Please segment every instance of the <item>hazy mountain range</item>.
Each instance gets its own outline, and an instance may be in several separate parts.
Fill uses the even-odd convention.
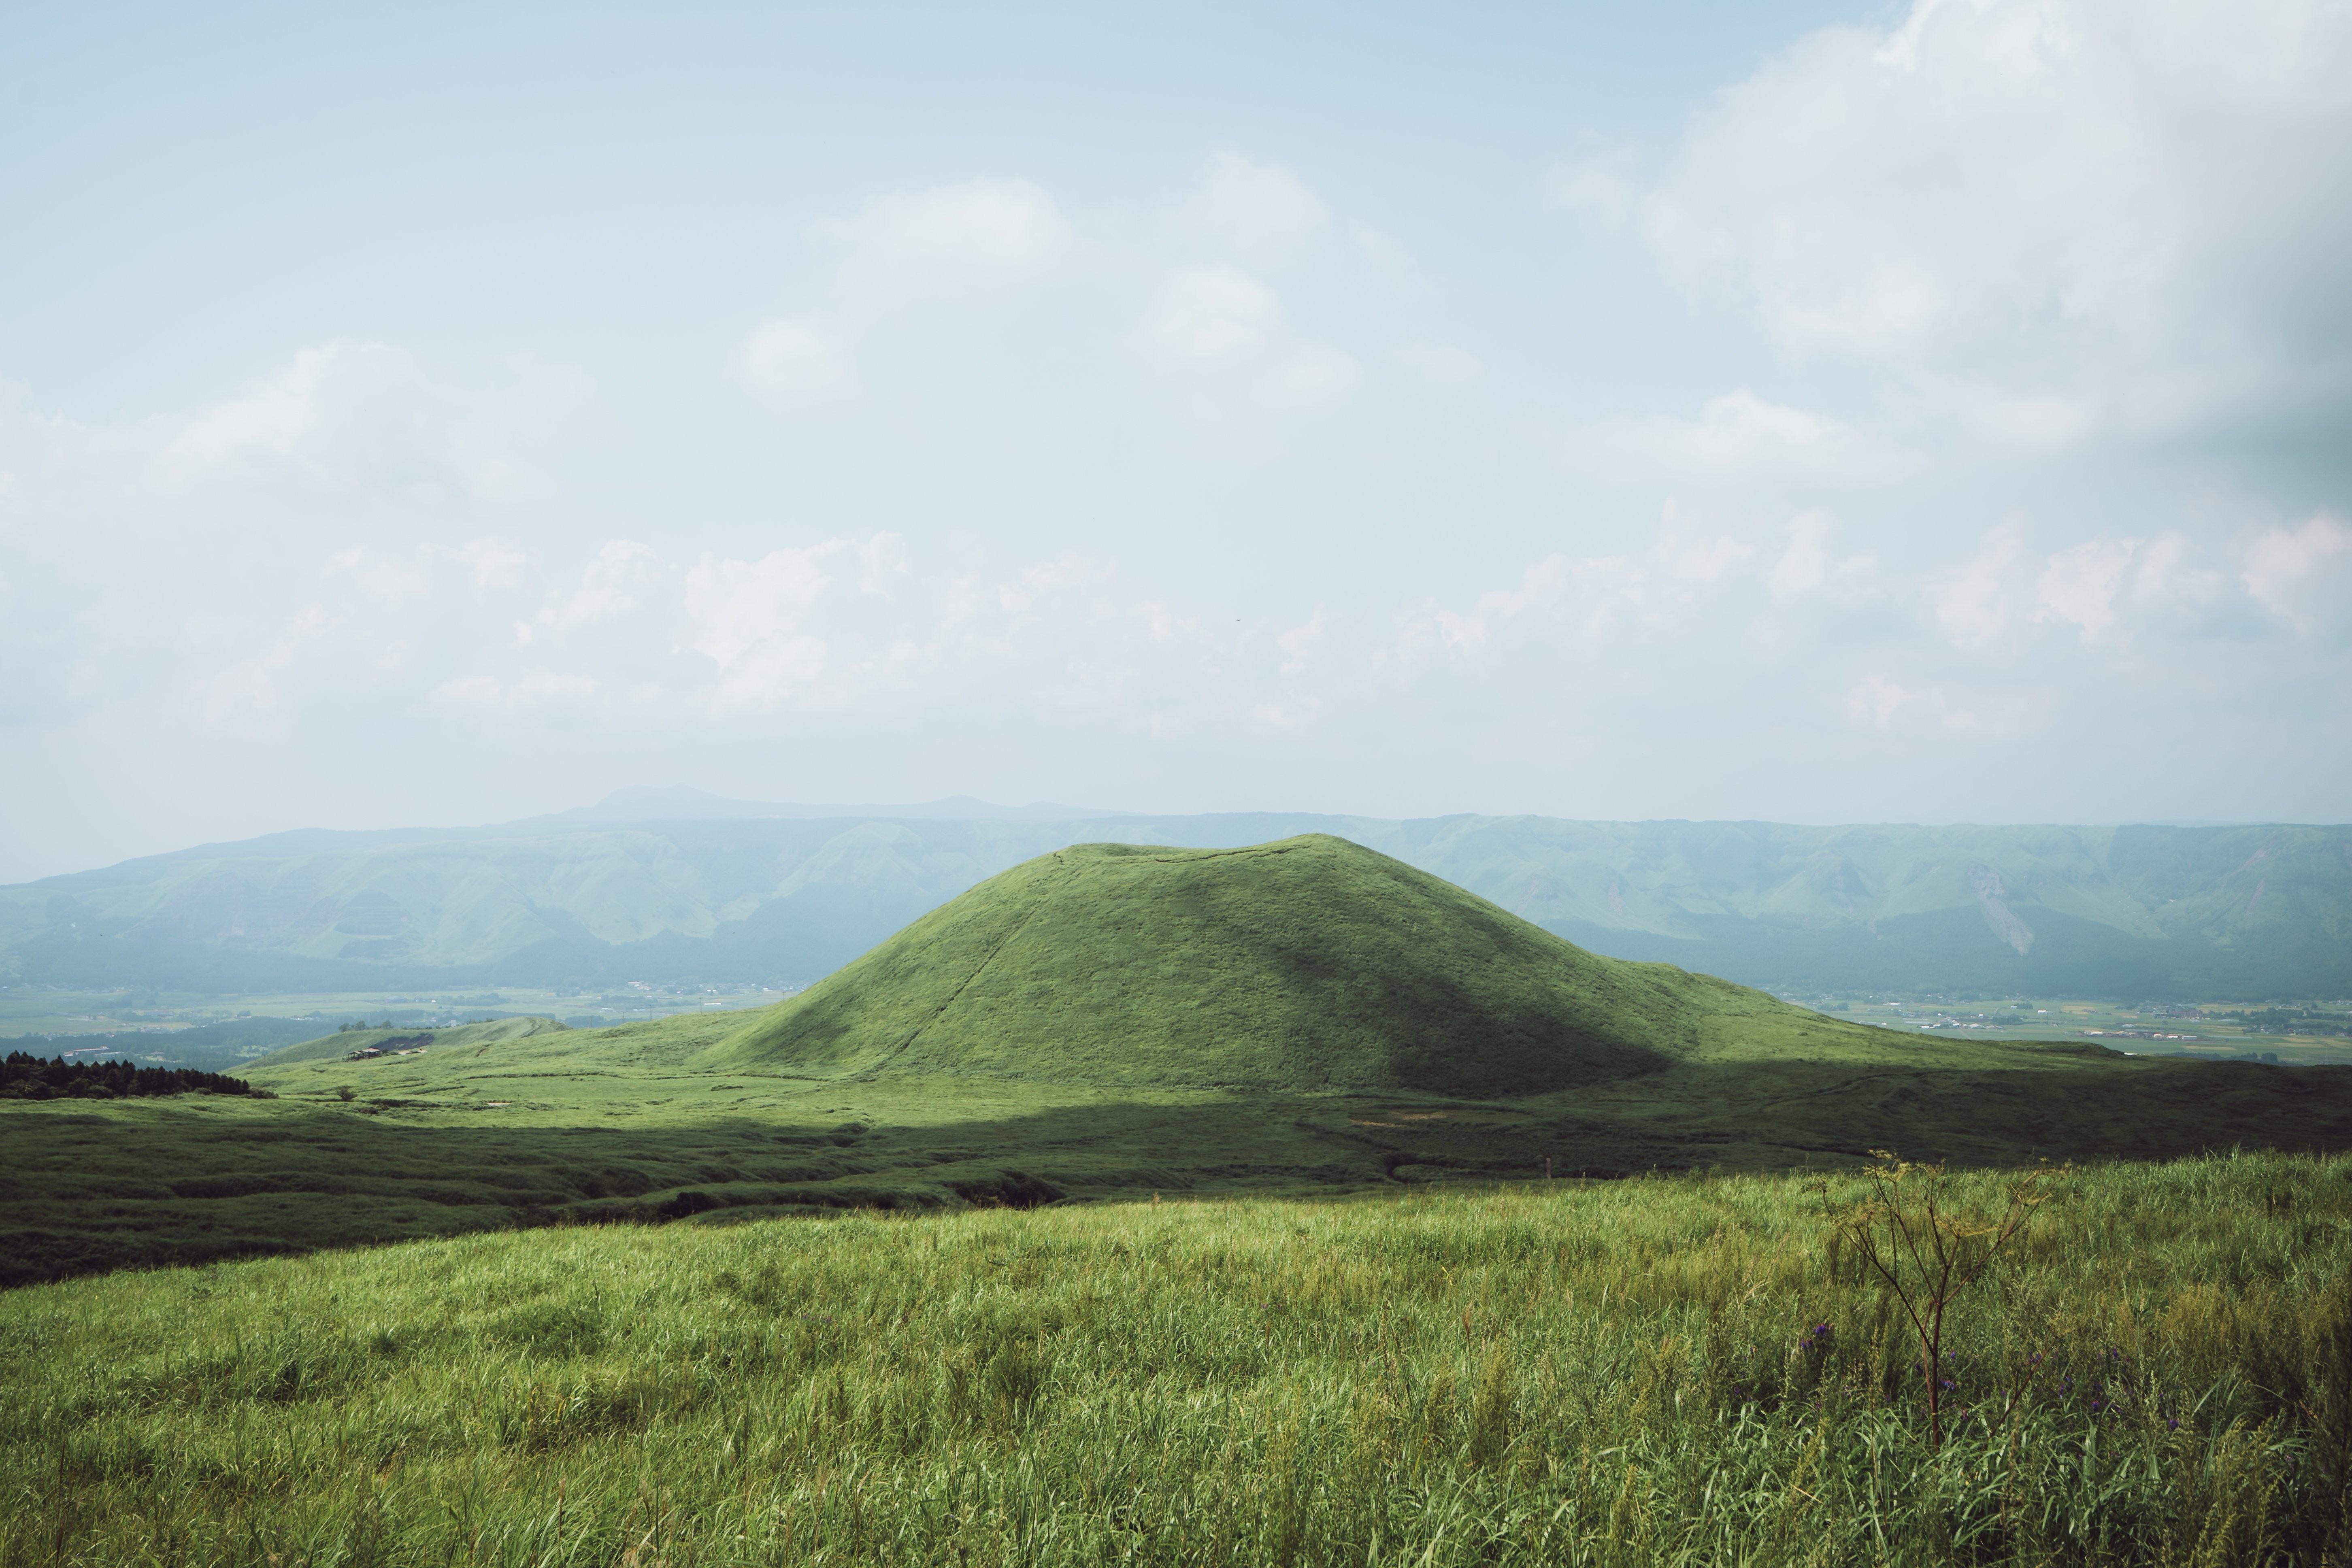
[[[2352,827],[2340,826],[1811,826],[1728,822],[1599,822],[1469,816],[1398,821],[1297,813],[1151,816],[1047,805],[1008,809],[966,799],[891,807],[798,806],[729,801],[690,790],[630,790],[578,811],[476,828],[289,832],[0,888],[0,972],[21,981],[226,991],[555,984],[670,979],[811,982],[994,872],[1075,841],[1235,847],[1312,831],[1339,835],[1444,878],[1586,947],[1783,989],[2240,998],[2352,994]]]

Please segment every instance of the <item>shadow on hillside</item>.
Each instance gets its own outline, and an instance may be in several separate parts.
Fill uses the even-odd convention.
[[[1859,1156],[1875,1148],[1893,1148],[1910,1157],[1979,1165],[2019,1163],[2039,1158],[2077,1161],[2169,1158],[2235,1147],[2325,1151],[2352,1147],[2352,1068],[2299,1068],[2179,1059],[2095,1058],[2026,1070],[1848,1066],[1822,1063],[1693,1066],[1593,1105],[1591,1112],[1627,1131],[1638,1127],[1666,1146],[1717,1140],[1767,1155],[1775,1148]],[[1769,1157],[1724,1162],[1742,1165],[1784,1163]]]
[[[1518,1180],[1701,1168],[1769,1170],[1855,1162],[1874,1147],[1970,1164],[2169,1157],[2235,1147],[2352,1148],[2352,1070],[2107,1058],[2011,1072],[1797,1063],[1682,1068],[1596,1093],[1477,1102],[1403,1097],[1237,1096],[1202,1105],[1097,1104],[913,1127],[812,1129],[742,1116],[636,1127],[620,1119],[569,1127],[454,1126],[284,1101],[261,1117],[188,1116],[157,1101],[86,1111],[59,1105],[6,1110],[9,1163],[0,1173],[0,1284],[17,1285],[83,1273],[563,1222],[712,1220],[824,1207],[920,1209],[963,1203],[1247,1190],[1339,1191],[1427,1182]]]

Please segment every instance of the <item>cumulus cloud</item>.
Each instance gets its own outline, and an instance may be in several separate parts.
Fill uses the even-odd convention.
[[[1766,580],[1769,592],[1775,600],[1788,600],[1826,590],[1859,591],[1874,583],[1880,567],[1875,553],[1865,552],[1841,558],[1834,554],[1832,546],[1837,531],[1836,520],[1826,512],[1812,509],[1791,519],[1784,529],[1789,542]]]
[[[2076,626],[2085,644],[2115,638],[2120,630],[2121,599],[2145,542],[2135,538],[2099,538],[2067,547],[2051,554],[2035,582],[2039,617]]]
[[[1010,625],[1017,627],[1034,621],[1043,602],[1080,589],[1106,587],[1113,573],[1109,563],[1083,551],[1069,551],[1023,568],[997,586],[995,597]],[[1163,628],[1172,629],[1174,623],[1163,616],[1154,623]]]
[[[1846,694],[1843,705],[1848,718],[1855,723],[1883,731],[1889,728],[1897,711],[1916,700],[1918,694],[1909,690],[1882,673],[1871,672],[1854,684]]]
[[[292,667],[304,647],[321,639],[332,623],[324,606],[310,604],[295,614],[267,649],[197,683],[207,718],[217,723],[240,706],[260,710],[275,708],[278,702],[278,678]]]
[[[811,412],[856,403],[866,389],[856,363],[860,341],[925,309],[977,307],[1000,301],[1063,272],[1078,248],[1076,233],[1049,194],[1027,181],[979,178],[950,185],[877,196],[851,216],[820,221],[814,232],[840,250],[824,308],[762,321],[738,345],[733,361],[744,387],[785,407]]]
[[[529,556],[515,543],[497,536],[483,536],[452,547],[428,543],[425,550],[429,556],[453,561],[468,571],[477,597],[520,584]]]
[[[453,564],[468,578],[476,598],[519,584],[529,558],[517,545],[499,536],[485,536],[452,545],[429,541],[414,545],[388,546],[364,542],[352,544],[330,553],[319,570],[321,581],[346,580],[366,598],[392,607],[426,596],[435,591],[436,572]]]
[[[601,682],[583,674],[532,669],[509,679],[483,673],[450,679],[431,692],[434,701],[453,706],[510,710],[562,701],[583,701],[597,695]]]
[[[426,594],[431,585],[430,561],[422,551],[383,551],[363,544],[350,546],[329,556],[320,570],[321,578],[347,577],[365,596],[394,606]]]
[[[1219,265],[1180,268],[1167,276],[1128,335],[1128,346],[1138,363],[1153,375],[1179,385],[1192,410],[1213,417],[1235,414],[1280,416],[1324,409],[1345,398],[1363,378],[1359,363],[1340,350],[1307,340],[1293,331],[1276,290],[1257,277],[1234,266]]]
[[[1646,551],[1601,556],[1557,552],[1528,563],[1513,584],[1483,592],[1465,609],[1431,605],[1402,623],[1396,646],[1408,663],[1442,654],[1476,662],[1537,660],[1549,640],[1588,670],[1612,666],[1625,674],[1664,653],[1719,674],[1755,661],[1813,660],[1812,680],[1838,680],[1835,701],[1850,723],[1873,732],[1902,729],[1993,739],[2032,733],[2064,705],[2077,682],[2139,669],[2157,690],[2185,677],[2201,681],[2242,658],[2261,668],[2263,640],[2333,635],[2352,602],[2352,529],[2327,516],[2269,528],[2242,545],[2234,578],[2186,534],[2169,530],[2152,538],[2097,536],[2040,551],[2023,517],[2005,520],[1955,558],[1895,574],[1871,552],[1841,552],[1835,519],[1815,510],[1790,519],[1779,552],[1767,552],[1670,509]]]
[[[1293,171],[1228,151],[1214,155],[1199,186],[1182,205],[1182,223],[1195,242],[1252,268],[1275,269],[1290,260],[1329,225],[1330,214],[1322,200]]]
[[[1704,533],[1671,505],[1666,510],[1649,550],[1639,553],[1579,557],[1557,552],[1526,567],[1515,587],[1484,592],[1466,613],[1435,607],[1408,621],[1402,639],[1405,649],[1440,646],[1464,653],[1486,648],[1509,623],[1532,615],[1562,622],[1582,637],[1601,638],[1628,626],[1654,627],[1672,623],[1676,612],[1756,553],[1752,546],[1727,535]]]
[[[2029,647],[2034,628],[2046,626],[2072,634],[2082,646],[2121,653],[2146,637],[2196,638],[2226,626],[2236,637],[2260,632],[2263,611],[2283,628],[2306,637],[2326,629],[2352,597],[2352,531],[2323,515],[2294,527],[2273,526],[2246,543],[2233,595],[2231,579],[2197,542],[2177,529],[2149,538],[2105,535],[2082,540],[2042,554],[2032,547],[2025,521],[2014,517],[1987,532],[1971,556],[1925,573],[1920,581],[1943,638],[1953,647],[1971,653],[2014,655]]]
[[[618,540],[607,542],[583,568],[579,584],[570,591],[551,594],[532,618],[514,624],[514,640],[523,646],[544,635],[561,635],[622,616],[638,609],[645,588],[666,575],[666,569],[652,547],[633,541]]]
[[[1317,647],[1323,640],[1328,629],[1327,614],[1319,605],[1314,616],[1307,622],[1280,634],[1276,639],[1276,645],[1284,656],[1281,670],[1284,675],[1296,675],[1305,672],[1312,661]]]
[[[94,439],[95,447],[138,451],[158,487],[177,494],[254,486],[315,494],[373,494],[428,504],[514,501],[532,493],[534,474],[522,452],[547,429],[572,420],[590,393],[586,379],[574,371],[519,362],[492,382],[468,382],[406,350],[385,343],[338,340],[307,348],[229,396],[188,414]]]
[[[703,697],[712,713],[771,712],[784,707],[822,709],[844,707],[902,670],[916,648],[898,638],[880,649],[845,658],[829,628],[831,616],[844,593],[880,597],[908,568],[902,542],[898,535],[886,532],[863,542],[837,538],[809,547],[779,549],[756,561],[708,557],[685,574],[681,647],[708,658],[718,678]]]
[[[1707,401],[1696,422],[1659,416],[1601,421],[1569,431],[1559,443],[1565,460],[1583,470],[1620,477],[1664,478],[1669,480],[1746,482],[1767,479],[1832,482],[1883,478],[1901,468],[1897,456],[1846,423],[1828,416],[1769,402],[1743,388]]]
[[[1454,344],[1426,342],[1406,346],[1397,352],[1397,359],[1426,380],[1441,385],[1457,386],[1467,384],[1484,375],[1486,365],[1477,356]]]
[[[2023,614],[2030,613],[2035,563],[2026,541],[2024,522],[2012,519],[1988,531],[1978,552],[1969,559],[1929,574],[1927,585],[1936,617],[1950,644],[1966,650],[1984,649],[2000,642]]]
[[[2352,622],[2352,528],[2332,516],[2317,515],[2294,527],[2276,526],[2263,531],[2247,549],[2242,578],[2246,590],[2261,605],[2305,637],[2315,636]]]
[[[847,405],[859,400],[866,389],[856,364],[854,332],[847,322],[821,311],[761,321],[746,337],[736,353],[736,371],[746,389],[790,408],[812,410]]]
[[[835,281],[854,307],[865,312],[889,312],[925,303],[969,303],[1046,280],[1065,267],[1074,252],[1076,236],[1052,196],[1028,180],[978,178],[959,184],[875,197],[851,217],[823,220],[815,232],[843,248]]]
[[[1577,214],[1603,232],[1620,231],[1632,218],[1643,193],[1632,174],[1630,153],[1622,148],[1604,153],[1587,156],[1556,167],[1548,183],[1549,195],[1555,205]]]
[[[1740,299],[1791,353],[1852,358],[1903,375],[1918,395],[1999,439],[2060,447],[2104,432],[2158,435],[2296,406],[2321,424],[2340,424],[2352,393],[2352,300],[2335,274],[2352,237],[2352,189],[2339,151],[2352,137],[2352,9],[2315,0],[2242,6],[2103,0],[1917,0],[1899,28],[1834,27],[1808,37],[1720,98],[1694,125],[1671,171],[1639,204],[1643,231],[1672,271],[1694,286]],[[1592,170],[1569,182],[1566,199],[1606,205],[1608,184]]]
[[[1294,171],[1228,150],[1212,157],[1198,184],[1175,206],[1171,237],[1192,255],[1186,264],[1169,256],[1171,228],[1163,222],[1144,240],[1083,234],[1047,192],[1026,181],[987,178],[871,199],[855,216],[819,222],[812,231],[840,252],[819,305],[758,322],[735,346],[732,369],[744,388],[784,408],[808,413],[854,406],[871,390],[862,362],[877,341],[929,311],[995,309],[1040,286],[1080,276],[1109,280],[1150,279],[1150,293],[1120,344],[1190,415],[1207,424],[1308,412],[1342,401],[1364,374],[1355,357],[1296,331],[1283,300],[1263,274],[1298,260],[1334,221],[1325,203]],[[1445,344],[1422,344],[1400,356],[1430,380],[1458,384],[1480,374],[1475,356]],[[1358,239],[1399,266],[1390,243],[1364,229]]]

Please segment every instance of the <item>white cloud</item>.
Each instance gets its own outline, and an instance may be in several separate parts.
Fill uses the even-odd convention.
[[[432,693],[434,701],[454,706],[509,710],[542,706],[558,701],[583,701],[598,694],[601,682],[583,674],[530,669],[509,680],[483,673],[452,679],[436,687]]]
[[[320,570],[322,579],[346,575],[364,595],[394,606],[429,592],[431,578],[428,559],[420,552],[386,552],[363,545],[353,545],[329,556]]]
[[[2200,548],[2180,531],[2168,531],[2150,541],[2139,556],[2129,595],[2131,614],[2149,626],[2191,631],[2202,625],[2210,613],[2231,598],[2229,579],[2221,570],[2199,563]]]
[[[1555,204],[1582,216],[1595,227],[1608,233],[1621,229],[1632,219],[1642,194],[1632,175],[1629,153],[1620,149],[1582,158],[1555,169],[1548,183],[1549,195]]]
[[[756,561],[707,557],[684,575],[682,648],[703,655],[716,667],[717,679],[702,698],[712,713],[772,712],[781,708],[841,708],[871,689],[892,683],[920,651],[912,642],[895,638],[878,651],[845,656],[836,644],[855,641],[832,629],[832,615],[844,593],[880,597],[908,569],[900,536],[883,532],[863,542],[837,539],[803,548],[779,549]]]
[[[2120,599],[2145,542],[2132,538],[2102,538],[2084,542],[2052,553],[2037,580],[2038,618],[2070,623],[2079,628],[2085,645],[2119,637]]]
[[[2253,608],[2266,608],[2297,632],[2316,630],[2352,594],[2352,532],[2323,516],[2294,529],[2275,526],[2251,542],[2235,595],[2224,573],[2201,562],[2198,544],[2177,530],[2148,538],[2103,536],[2083,540],[2043,555],[2030,548],[2023,521],[2015,518],[1985,533],[1977,552],[1964,561],[1925,573],[1920,582],[1946,641],[1958,650],[2007,658],[2029,647],[2036,625],[2070,628],[2084,648],[2133,649],[2149,636],[2186,646],[2219,629],[2242,637],[2260,627]]]
[[[264,710],[278,706],[278,678],[290,668],[305,647],[320,639],[331,626],[331,618],[322,605],[307,605],[290,619],[268,649],[197,683],[208,719],[217,722],[240,705]]]
[[[1258,274],[1297,259],[1333,224],[1330,210],[1295,172],[1235,152],[1218,153],[1173,215],[1181,242],[1217,259],[1170,267],[1162,255],[1171,237],[1163,229],[1124,246],[1082,234],[1046,191],[1024,180],[985,179],[871,199],[855,216],[819,222],[813,231],[841,250],[821,304],[760,322],[737,344],[732,367],[747,391],[805,413],[856,405],[870,390],[860,364],[878,341],[929,310],[997,308],[1034,287],[1076,276],[1153,278],[1152,292],[1122,342],[1130,359],[1175,389],[1185,412],[1208,424],[1307,412],[1340,402],[1363,378],[1352,355],[1296,331],[1280,295]],[[1466,351],[1437,343],[1407,349],[1401,357],[1431,380],[1458,384],[1483,369]],[[1375,267],[1393,271],[1407,265],[1393,242],[1359,225],[1355,237]]]
[[[1884,731],[1889,728],[1896,712],[1917,700],[1918,694],[1908,690],[1882,673],[1874,673],[1864,677],[1851,688],[1845,698],[1845,711],[1853,722]]]
[[[1425,342],[1408,346],[1397,352],[1397,359],[1430,382],[1442,385],[1464,385],[1476,380],[1484,374],[1486,366],[1478,357],[1465,350],[1451,344]]]
[[[348,580],[365,597],[395,607],[432,593],[436,567],[441,563],[452,563],[469,575],[475,597],[518,585],[529,557],[509,541],[488,535],[453,546],[429,542],[414,546],[388,548],[367,543],[352,544],[329,555],[320,568],[320,580]]]
[[[1957,647],[1973,650],[1994,645],[2006,635],[2030,600],[2033,570],[2023,523],[2013,519],[1989,531],[1976,556],[1929,575],[1928,587],[1936,616],[1948,640]]]
[[[1882,672],[1869,673],[1848,688],[1842,702],[1847,721],[1857,729],[1954,740],[1974,743],[2000,744],[2047,731],[2053,708],[2048,690],[2005,689],[1963,682],[1939,683],[1918,688],[1906,687]]]
[[[1072,551],[1024,568],[1013,578],[998,585],[996,598],[1006,617],[1016,626],[1032,619],[1034,608],[1045,599],[1084,587],[1107,587],[1112,571],[1108,563],[1082,552]]]
[[[812,410],[845,405],[858,401],[865,390],[856,363],[854,334],[845,323],[822,311],[763,321],[752,329],[736,352],[736,371],[743,384],[753,393],[793,408]]]
[[[2352,618],[2352,528],[2332,517],[2317,514],[2296,527],[2273,527],[2257,537],[2247,549],[2242,580],[2249,594],[2266,609],[2304,636],[2314,636]]]
[[[1276,645],[1284,656],[1281,671],[1286,676],[1304,673],[1312,660],[1316,649],[1325,637],[1328,628],[1327,614],[1320,606],[1309,621],[1276,636]]]
[[[1769,402],[1742,388],[1707,401],[1696,422],[1659,416],[1601,421],[1570,431],[1559,444],[1564,458],[1578,468],[1608,475],[1738,482],[1777,479],[1813,482],[1859,480],[1888,477],[1900,469],[1898,458],[1844,422],[1823,415]]]
[[[1301,695],[1286,700],[1260,703],[1252,708],[1252,715],[1259,723],[1278,731],[1297,731],[1313,723],[1322,710],[1322,703],[1312,695]]]
[[[1199,242],[1252,268],[1276,268],[1293,258],[1329,224],[1329,212],[1321,199],[1292,171],[1229,151],[1214,154],[1199,186],[1183,205],[1183,222],[1188,232]]]
[[[514,624],[514,639],[518,645],[526,645],[543,633],[560,635],[628,615],[639,608],[643,591],[667,573],[653,548],[633,541],[618,540],[607,542],[583,569],[579,585],[569,593],[551,594],[532,618]]]
[[[841,250],[824,308],[761,321],[739,343],[733,359],[736,374],[747,390],[795,411],[812,412],[856,404],[866,391],[856,360],[863,341],[925,309],[971,309],[994,304],[1063,273],[1078,252],[1077,236],[1049,194],[1028,181],[978,178],[959,184],[874,197],[853,216],[821,220],[813,228]]]
[[[1828,513],[1815,510],[1798,514],[1785,527],[1789,543],[1769,575],[1767,586],[1774,599],[1787,600],[1832,588],[1853,592],[1871,583],[1878,573],[1876,555],[1865,552],[1838,560],[1831,548],[1838,525]]]
[[[1026,180],[978,178],[955,184],[875,197],[852,217],[824,220],[815,229],[845,251],[835,272],[839,291],[859,313],[891,312],[919,304],[981,302],[1049,279],[1069,263],[1077,243],[1072,228],[1049,194]]]
[[[164,490],[183,493],[232,487],[289,488],[310,493],[373,493],[425,504],[514,501],[532,492],[532,474],[520,451],[546,427],[570,420],[588,394],[586,379],[574,372],[530,363],[511,364],[501,380],[487,384],[466,384],[406,350],[384,343],[338,340],[310,348],[227,397],[188,415],[99,439],[101,446],[145,447],[145,468]]]
[[[1726,93],[1693,125],[1674,167],[1641,204],[1644,234],[1676,276],[1745,301],[1773,337],[1793,353],[1850,357],[1896,372],[1932,405],[2001,440],[2059,447],[2108,430],[2132,437],[2208,426],[2252,408],[2339,423],[2352,395],[2352,314],[2336,272],[2352,238],[2352,190],[2340,153],[2352,133],[2352,8],[2321,0],[2238,6],[2127,0],[1918,0],[1895,31],[1836,26],[1808,37]],[[1568,182],[1569,199],[1606,205],[1607,182],[1593,171]]]
[[[1469,653],[1484,647],[1509,623],[1535,612],[1567,622],[1582,638],[1603,638],[1627,625],[1653,626],[1671,625],[1709,588],[1755,554],[1753,547],[1727,536],[1702,534],[1673,505],[1668,505],[1651,548],[1641,554],[1577,557],[1556,552],[1525,569],[1516,588],[1484,592],[1466,614],[1437,608],[1409,623],[1402,641],[1408,651],[1418,646],[1441,646]]]
[[[1129,350],[1144,368],[1184,384],[1195,411],[1212,416],[1233,412],[1280,415],[1315,411],[1344,399],[1362,379],[1356,360],[1339,350],[1305,340],[1291,329],[1278,294],[1261,279],[1235,267],[1220,265],[1181,268],[1167,277],[1128,336]]]
[[[1164,601],[1149,599],[1135,606],[1152,641],[1166,644],[1196,637],[1201,628],[1200,617],[1186,616]]]
[[[1421,282],[1419,269],[1412,256],[1402,243],[1375,226],[1360,222],[1350,226],[1349,236],[1357,254],[1376,274],[1393,285],[1411,287]]]
[[[428,543],[426,554],[453,561],[470,571],[477,598],[493,591],[512,588],[520,584],[528,558],[525,552],[510,542],[495,536],[483,536],[453,547]]]

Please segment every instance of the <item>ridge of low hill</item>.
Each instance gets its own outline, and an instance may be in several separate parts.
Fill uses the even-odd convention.
[[[1430,873],[1332,835],[1306,835],[1250,847],[1218,851],[1108,843],[1077,845],[1032,859],[958,897],[800,995],[771,1008],[688,1065],[844,1079],[934,1073],[1130,1087],[1249,1089],[1294,1093],[1409,1091],[1467,1097],[1541,1093],[1651,1073],[1705,1053],[1710,1022],[1750,1019],[1824,1035],[1862,1032],[1717,978],[1592,954]]]
[[[245,1064],[245,1070],[266,1070],[308,1063],[349,1059],[361,1053],[378,1054],[469,1047],[478,1047],[544,1035],[570,1032],[566,1024],[547,1016],[521,1016],[440,1028],[367,1028],[342,1030],[290,1045]]]

